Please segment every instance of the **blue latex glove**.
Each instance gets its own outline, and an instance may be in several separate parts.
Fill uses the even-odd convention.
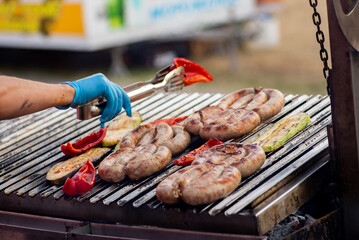
[[[65,109],[69,107],[75,107],[89,102],[100,96],[104,97],[107,101],[106,106],[102,112],[100,119],[101,123],[101,127],[103,128],[106,121],[109,121],[118,115],[119,112],[124,108],[128,116],[131,116],[131,105],[130,100],[127,94],[121,87],[114,83],[109,81],[103,74],[99,73],[73,82],[66,82],[60,83],[71,85],[75,90],[75,94],[74,98],[72,102],[69,106],[57,107],[60,109]]]

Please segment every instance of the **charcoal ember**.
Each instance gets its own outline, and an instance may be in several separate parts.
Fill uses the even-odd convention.
[[[281,239],[286,236],[303,227],[308,224],[310,224],[317,220],[308,214],[304,214],[299,211],[295,213],[290,215],[270,230],[266,235],[267,237],[268,235],[268,240],[277,240]]]

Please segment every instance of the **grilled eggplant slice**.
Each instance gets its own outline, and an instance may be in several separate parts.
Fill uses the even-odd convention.
[[[270,152],[276,150],[280,147],[297,133],[303,129],[306,125],[310,123],[310,116],[306,113],[299,113],[285,118],[276,123],[268,130],[262,135],[251,143],[257,144],[262,147],[265,152]]]
[[[128,116],[124,114],[119,117],[112,122],[110,124],[107,129],[107,132],[105,137],[102,141],[102,146],[107,147],[113,146],[119,143],[122,139],[125,134],[136,127],[139,126],[142,121],[142,116],[137,112],[133,112],[132,117],[128,117]]]
[[[92,163],[93,162],[103,159],[102,158],[106,153],[110,151],[110,149],[108,148],[92,148],[79,155],[71,158],[65,161],[61,162],[58,163],[51,167],[46,176],[46,179],[54,184],[58,185],[64,183],[67,178],[70,177],[76,173],[80,167],[82,167],[89,159]]]

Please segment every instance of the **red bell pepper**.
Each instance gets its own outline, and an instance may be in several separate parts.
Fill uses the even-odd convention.
[[[72,196],[86,193],[87,192],[93,187],[96,179],[96,171],[94,166],[91,161],[87,161],[80,169],[71,179],[69,178],[68,177],[62,189],[64,193],[65,193],[70,196]]]
[[[193,150],[187,154],[183,156],[182,156],[174,161],[174,164],[182,166],[190,165],[194,160],[199,155],[206,150],[214,146],[224,143],[214,138],[211,138],[204,144],[198,148]]]
[[[197,64],[191,61],[184,58],[175,58],[174,61],[173,69],[179,67],[179,66],[183,66],[185,71],[185,78],[184,82],[185,86],[186,86],[199,82],[208,82],[213,81],[213,78],[204,68]]]
[[[106,134],[107,130],[107,128],[102,128],[97,132],[95,132],[79,140],[73,144],[72,145],[69,141],[67,144],[63,144],[61,145],[61,149],[64,154],[68,156],[74,156],[84,152],[89,149],[99,144],[104,138]]]
[[[161,123],[166,123],[171,126],[172,125],[176,123],[180,122],[187,118],[187,116],[183,116],[183,117],[172,118],[162,119],[156,120],[150,123],[156,125],[157,125]]]

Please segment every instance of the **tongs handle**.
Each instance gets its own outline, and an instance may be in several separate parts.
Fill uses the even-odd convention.
[[[123,88],[126,92],[129,97],[131,102],[133,102],[144,98],[150,96],[159,90],[165,90],[166,92],[170,90],[166,85],[173,79],[177,76],[184,75],[184,68],[180,66],[167,74],[164,79],[160,82],[155,84],[151,83],[153,81],[141,82],[135,83]],[[77,107],[77,118],[80,120],[87,120],[99,115],[105,107],[107,102],[105,98],[99,97],[90,102],[83,105]]]

